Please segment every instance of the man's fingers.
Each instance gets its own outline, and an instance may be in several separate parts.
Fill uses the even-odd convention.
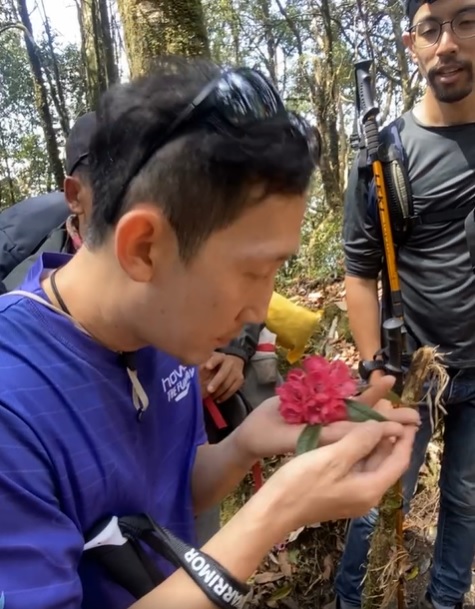
[[[208,370],[213,370],[224,361],[225,357],[225,354],[218,352],[214,352],[213,354],[204,365],[204,368]]]
[[[221,386],[224,385],[230,374],[230,369],[226,362],[223,362],[219,369],[212,379],[209,382],[207,388],[210,393],[214,394],[217,390],[221,390]]]
[[[394,445],[392,450],[374,472],[365,472],[369,476],[373,476],[375,488],[379,488],[379,492],[383,493],[400,479],[409,466],[415,437],[417,430],[414,426],[408,426],[403,428],[403,433]]]
[[[346,475],[355,465],[369,456],[383,439],[391,437],[399,438],[403,433],[404,428],[399,423],[391,422],[384,422],[368,421],[357,425],[339,441],[327,448],[332,454],[334,461],[334,466],[340,471],[342,476]]]
[[[374,406],[374,410],[378,411],[389,419],[405,425],[420,425],[420,416],[418,412],[415,408],[403,407],[396,408],[387,400],[384,399],[377,402],[378,403]]]
[[[374,384],[370,385],[361,395],[356,398],[357,400],[370,406],[374,406],[378,401],[386,397],[393,386],[395,382],[395,377],[388,375],[374,381]]]
[[[221,402],[226,400],[230,397],[239,389],[240,385],[239,381],[232,374],[228,374],[228,375],[223,381],[215,390],[214,396],[217,401]]]

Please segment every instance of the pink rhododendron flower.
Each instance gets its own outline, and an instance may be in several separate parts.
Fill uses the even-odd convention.
[[[343,362],[338,360],[331,362],[320,356],[310,356],[305,359],[300,369],[291,370],[287,376],[286,380],[277,390],[280,400],[280,411],[285,421],[294,424],[326,425],[333,422],[347,419],[347,408],[344,400],[354,394],[357,384],[356,380],[352,378],[348,366]]]

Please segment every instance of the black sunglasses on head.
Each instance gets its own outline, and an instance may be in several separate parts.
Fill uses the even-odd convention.
[[[214,119],[235,129],[260,121],[280,116],[287,118],[291,127],[298,135],[306,140],[310,153],[317,165],[319,159],[321,144],[317,130],[313,129],[307,121],[293,113],[287,111],[279,94],[271,82],[256,70],[245,67],[226,71],[208,83],[193,100],[178,116],[142,157],[124,183],[117,201],[118,204],[124,196],[130,184],[155,153],[183,131],[186,126],[196,122],[203,118]]]

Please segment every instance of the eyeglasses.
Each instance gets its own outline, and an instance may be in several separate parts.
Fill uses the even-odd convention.
[[[441,37],[444,25],[450,24],[452,31],[457,38],[464,39],[475,37],[475,7],[465,9],[460,12],[451,20],[440,22],[433,18],[426,19],[417,23],[408,30],[412,36],[413,43],[416,48],[426,48],[434,45],[438,43]]]
[[[321,145],[318,131],[312,128],[306,120],[286,110],[282,100],[272,83],[257,70],[245,68],[226,71],[206,85],[190,104],[186,107],[163,133],[149,139],[153,143],[142,156],[123,185],[117,202],[121,201],[132,181],[157,151],[188,128],[206,120],[209,124],[219,128],[224,126],[237,131],[242,128],[255,122],[281,116],[286,117],[291,128],[297,135],[305,138],[311,155],[317,165],[319,160]]]

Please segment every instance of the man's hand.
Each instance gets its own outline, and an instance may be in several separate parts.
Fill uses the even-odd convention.
[[[231,437],[236,444],[236,451],[247,459],[253,460],[283,454],[295,452],[298,439],[305,425],[289,425],[282,418],[279,411],[279,399],[275,397],[267,400],[251,413],[233,433]],[[384,399],[395,382],[394,377],[386,376],[376,381],[357,399],[363,403],[373,407],[384,415],[390,420],[405,425],[418,426],[420,421],[417,411],[412,408],[393,408],[391,403]],[[323,427],[320,439],[320,446],[337,442],[362,423],[343,421]]]
[[[226,401],[239,390],[244,381],[244,360],[238,356],[223,354],[225,353],[215,352],[206,363],[201,366],[200,373],[202,392],[203,397],[211,396],[218,403]]]
[[[386,375],[385,371],[381,370],[375,370],[370,374],[369,379],[369,383],[370,385],[374,385],[376,383]]]
[[[361,516],[379,504],[384,493],[399,479],[409,466],[413,443],[417,428],[412,425],[402,425],[398,423],[369,421],[357,425],[338,442],[314,451],[309,451],[286,464],[271,477],[262,490],[262,499],[272,504],[272,513],[282,519],[281,525],[283,533],[314,522]]]

